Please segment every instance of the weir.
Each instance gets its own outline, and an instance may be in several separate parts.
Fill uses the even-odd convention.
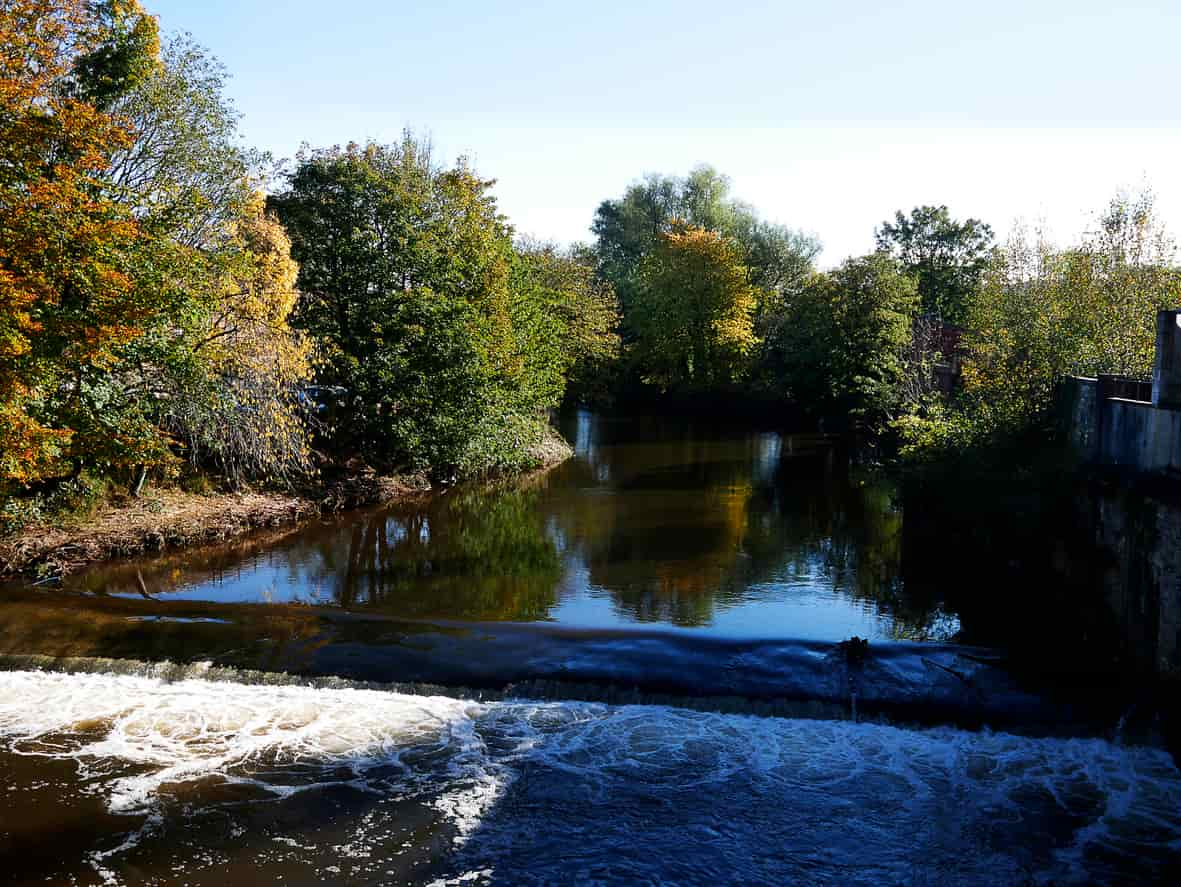
[[[865,481],[826,439],[578,414],[566,430],[578,455],[528,487],[459,490],[407,505],[365,510],[224,546],[106,565],[44,586],[0,586],[0,780],[21,817],[0,817],[0,857],[17,883],[167,880],[183,870],[186,883],[730,883],[840,882],[887,883],[1087,883],[1131,875],[1145,881],[1176,867],[1181,846],[1159,844],[1162,830],[1177,834],[1179,778],[1154,701],[1090,675],[1047,673],[1017,653],[998,653],[979,610],[1043,625],[1027,606],[970,585],[983,564],[965,556],[930,580],[903,570],[904,515],[888,484]]]
[[[1122,695],[1048,693],[1025,687],[997,651],[952,644],[877,642],[853,655],[848,644],[809,641],[706,638],[658,631],[583,629],[541,624],[425,622],[287,605],[226,604],[105,598],[56,592],[12,591],[0,606],[0,668],[131,674],[175,680],[197,677],[224,681],[388,689],[398,692],[489,699],[572,699],[620,704],[666,704],[711,711],[793,717],[1001,727],[1039,735],[1109,735],[1127,706]]]

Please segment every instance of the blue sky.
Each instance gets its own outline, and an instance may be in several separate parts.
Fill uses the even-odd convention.
[[[822,2],[603,2],[584,4],[447,0],[420,3],[340,0],[336,3],[144,0],[166,31],[187,30],[226,64],[248,143],[290,157],[300,146],[394,139],[406,125],[430,135],[443,156],[469,155],[481,173],[494,179],[502,208],[521,232],[559,241],[585,239],[595,206],[647,171],[683,173],[696,163],[710,162],[733,178],[736,193],[771,219],[815,232],[825,243],[824,264],[872,249],[874,224],[918,203],[947,203],[955,215],[982,217],[1003,234],[1017,218],[1045,222],[1059,239],[1073,238],[1116,189],[1151,185],[1170,229],[1181,235],[1181,0],[1122,4],[1085,2]]]

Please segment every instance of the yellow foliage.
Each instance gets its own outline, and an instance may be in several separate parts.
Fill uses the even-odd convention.
[[[675,222],[671,231],[662,235],[656,248],[645,259],[640,268],[641,282],[633,315],[638,319],[636,331],[641,362],[653,379],[664,385],[710,386],[717,383],[736,381],[745,370],[745,359],[757,343],[753,320],[759,292],[749,284],[749,275],[736,245],[719,233]]]

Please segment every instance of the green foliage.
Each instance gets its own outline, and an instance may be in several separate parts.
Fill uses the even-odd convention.
[[[633,297],[633,319],[637,362],[649,376],[646,380],[664,388],[708,390],[735,383],[746,373],[746,360],[756,343],[752,321],[757,297],[738,248],[725,237],[698,227],[677,224],[670,232],[662,234],[656,246],[641,261],[636,292]]]
[[[728,237],[738,252],[738,260],[746,270],[747,282],[759,296],[752,313],[756,339],[765,339],[767,330],[779,322],[787,300],[805,283],[821,246],[814,237],[760,220],[752,208],[730,196],[730,180],[709,166],[699,166],[685,178],[651,175],[630,187],[621,198],[600,203],[592,225],[599,275],[613,285],[620,299],[624,339],[629,342],[640,326],[651,325],[639,315],[635,301],[642,285],[641,263],[678,224],[685,224]]]
[[[777,373],[792,398],[823,414],[851,414],[874,422],[891,415],[899,405],[900,385],[904,372],[902,354],[910,340],[912,324],[918,302],[916,283],[885,253],[875,253],[868,256],[850,259],[829,274],[816,274],[790,305],[790,320],[779,328],[777,337],[769,346]]]
[[[147,15],[136,0],[99,0],[88,5],[88,18],[82,20],[79,35],[84,49],[74,57],[72,64],[73,93],[79,98],[103,109],[108,109],[111,103],[146,80],[156,70],[160,48],[158,26],[154,17]]]
[[[1157,310],[1174,306],[1181,297],[1181,272],[1174,266],[1174,246],[1154,217],[1152,195],[1116,197],[1077,246],[1067,249],[1054,248],[1043,236],[1018,229],[993,260],[970,314],[963,370],[963,391],[953,405],[905,417],[899,426],[905,443],[904,454],[917,459],[929,459],[942,453],[988,446],[1048,428],[1057,385],[1063,376],[1108,373],[1147,376],[1151,371]]]
[[[264,159],[240,147],[237,113],[224,94],[225,75],[220,65],[186,37],[169,40],[157,65],[111,101],[112,111],[132,124],[137,137],[114,156],[106,177],[110,191],[139,221],[148,258],[139,268],[138,282],[161,310],[161,322],[145,325],[142,335],[123,349],[104,381],[112,403],[120,403],[121,422],[156,429],[156,438],[186,452],[190,462],[217,469],[233,482],[262,477],[285,479],[308,468],[304,429],[295,398],[308,373],[306,349],[285,323],[295,303],[295,273],[286,236],[274,221],[266,218],[257,188]]]
[[[355,448],[383,466],[431,467],[438,472],[486,470],[525,457],[522,450],[528,418],[561,400],[562,360],[552,345],[561,321],[548,312],[544,287],[526,287],[517,298],[513,288],[516,262],[510,230],[496,209],[490,182],[479,178],[463,161],[448,170],[433,164],[429,147],[407,133],[398,145],[347,146],[301,154],[284,191],[271,202],[290,233],[300,268],[299,287],[304,295],[295,322],[317,341],[320,352],[319,382],[348,390],[349,407],[333,433],[337,445]]]
[[[237,116],[222,94],[221,68],[187,40],[175,40],[160,54],[155,21],[131,0],[85,3],[74,0],[29,0],[3,10],[4,42],[30,50],[4,56],[1,123],[3,130],[0,279],[0,475],[19,484],[72,476],[87,469],[129,478],[148,465],[172,472],[183,447],[194,460],[207,458],[236,480],[251,475],[279,476],[304,467],[303,431],[293,405],[294,386],[306,375],[304,348],[285,325],[295,297],[286,238],[264,216],[256,191],[259,160],[238,147]]]
[[[912,210],[909,217],[898,211],[893,222],[884,222],[876,231],[877,247],[898,259],[905,270],[917,279],[921,313],[954,325],[962,325],[967,321],[973,297],[988,266],[993,249],[993,233],[989,225],[971,218],[961,222],[952,219],[946,206],[921,206]]]
[[[82,521],[92,516],[110,494],[110,486],[104,478],[87,473],[82,474],[55,485],[50,489],[0,499],[0,537],[18,532],[28,526],[52,522],[57,525]]]
[[[534,354],[530,359],[535,377],[547,380],[549,398],[564,391],[566,399],[573,402],[607,400],[620,355],[619,306],[612,286],[595,275],[594,257],[587,248],[578,246],[565,250],[549,244],[523,239],[517,245],[518,260],[514,270],[514,303],[519,314],[514,326],[525,326],[525,318],[530,317]]]

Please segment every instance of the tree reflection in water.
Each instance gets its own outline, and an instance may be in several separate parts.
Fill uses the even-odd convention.
[[[920,639],[945,626],[937,600],[909,597],[901,581],[902,512],[887,480],[861,478],[840,449],[817,437],[755,434],[729,438],[690,432],[672,442],[660,439],[661,428],[637,445],[588,440],[585,429],[579,436],[590,467],[582,481],[589,484],[608,474],[614,494],[564,501],[554,514],[574,549],[587,565],[591,583],[610,594],[618,607],[634,620],[692,627],[709,625],[719,611],[792,590],[827,589],[873,606],[892,616],[891,636]],[[609,460],[610,472],[594,469],[596,458]]]
[[[583,413],[562,430],[576,445],[577,457],[545,474],[521,481],[456,489],[419,504],[358,513],[223,547],[95,570],[70,580],[79,589],[131,595],[169,593],[196,600],[300,602],[379,611],[395,617],[419,619],[557,621],[578,625],[617,626],[638,623],[834,639],[860,632],[895,638],[947,637],[958,625],[937,597],[901,578],[903,517],[890,484],[862,476],[839,446],[822,437],[713,427],[653,418],[605,419]],[[736,629],[732,614],[747,621]]]
[[[334,603],[346,607],[374,607],[408,617],[477,620],[534,620],[544,618],[554,603],[563,565],[554,539],[546,530],[543,516],[536,506],[538,491],[502,489],[489,491],[465,490],[442,496],[420,509],[384,513],[353,523],[348,533],[319,540],[312,560],[301,551],[291,565],[301,582],[329,589]]]

